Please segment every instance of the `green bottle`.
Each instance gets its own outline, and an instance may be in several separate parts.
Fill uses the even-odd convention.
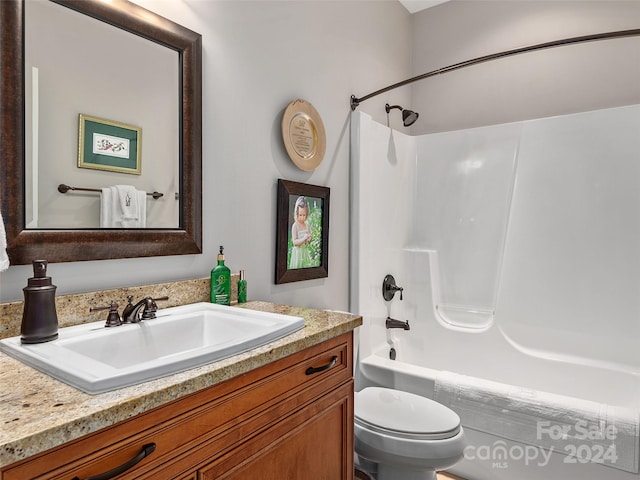
[[[224,263],[224,256],[223,251],[224,247],[220,246],[219,253],[217,257],[217,264],[211,271],[211,275],[210,298],[212,303],[224,305],[230,305],[230,292],[231,280],[230,270]]]
[[[237,286],[238,288],[238,303],[243,303],[247,302],[247,282],[245,278],[245,274],[244,270],[240,270],[239,274],[240,276]]]

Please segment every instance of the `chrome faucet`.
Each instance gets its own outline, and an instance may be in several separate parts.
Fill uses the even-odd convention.
[[[125,307],[122,314],[122,323],[137,323],[143,320],[156,318],[157,306],[156,301],[164,300],[168,300],[168,297],[153,298],[149,297],[144,298],[134,305],[132,302],[134,296],[127,296],[128,303]]]
[[[386,322],[386,328],[389,329],[396,328],[400,328],[406,330],[410,330],[410,326],[408,320],[404,322],[399,320],[394,319],[390,317],[387,317]]]

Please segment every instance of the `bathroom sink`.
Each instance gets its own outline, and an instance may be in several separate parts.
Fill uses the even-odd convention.
[[[97,394],[157,378],[229,357],[247,351],[283,337],[303,327],[304,319],[297,317],[230,307],[207,303],[198,303],[188,305],[157,310],[157,318],[106,329],[103,321],[61,328],[58,339],[46,343],[26,345],[20,343],[20,336],[0,340],[0,350],[13,357],[70,385],[90,394]]]

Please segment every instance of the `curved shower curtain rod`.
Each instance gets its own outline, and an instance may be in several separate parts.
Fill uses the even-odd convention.
[[[437,75],[446,73],[481,63],[497,59],[534,51],[561,46],[603,40],[634,36],[640,36],[640,29],[625,30],[588,35],[552,41],[519,48],[479,57],[458,63],[442,68],[402,81],[381,89],[359,98],[354,95],[351,96],[351,110],[355,110],[360,103],[373,97],[402,86]]]

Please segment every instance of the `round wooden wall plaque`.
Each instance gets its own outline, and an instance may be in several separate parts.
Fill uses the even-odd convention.
[[[312,104],[302,99],[298,99],[291,102],[284,111],[282,122],[282,132],[284,144],[289,157],[298,168],[305,171],[312,171],[316,169],[324,157],[326,146],[326,136],[323,123],[318,113]]]

